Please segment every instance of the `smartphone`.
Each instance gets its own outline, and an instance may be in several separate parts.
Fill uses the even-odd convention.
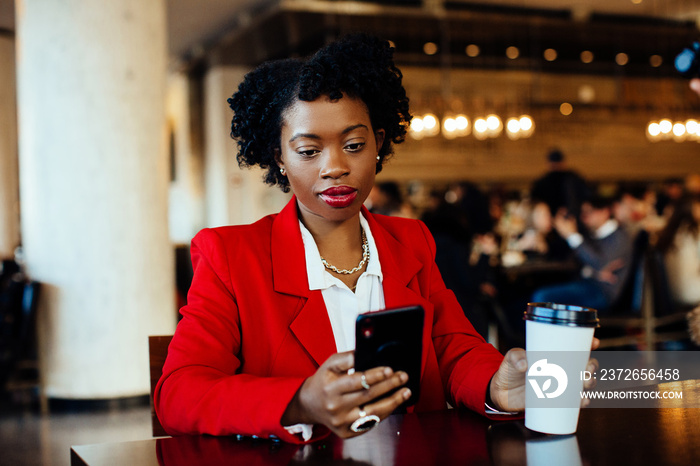
[[[411,391],[411,398],[401,406],[408,406],[416,403],[419,397],[424,311],[422,307],[417,305],[408,307],[396,308],[362,314],[357,317],[356,330],[355,371],[363,371],[380,366],[389,366],[395,371],[405,371],[408,375],[409,379],[406,385]]]

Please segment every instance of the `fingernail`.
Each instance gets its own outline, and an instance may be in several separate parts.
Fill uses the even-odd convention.
[[[389,367],[385,367],[387,368],[384,368],[383,373],[386,376],[384,377],[389,377],[393,374],[393,370]]]
[[[410,398],[411,394],[411,390],[410,389],[406,389],[403,391],[403,395],[404,399],[408,400]]]
[[[404,372],[403,371],[400,375],[400,380],[404,383],[408,381],[408,375]]]
[[[516,365],[517,369],[520,370],[524,370],[527,368],[527,364],[526,361],[522,360],[520,360]]]

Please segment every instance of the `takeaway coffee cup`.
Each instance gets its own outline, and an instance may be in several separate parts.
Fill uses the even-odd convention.
[[[534,438],[526,440],[526,454],[528,466],[543,466],[556,465],[581,466],[583,462],[581,457],[576,435],[567,435],[565,436],[543,436],[539,438]]]
[[[583,381],[579,374],[586,369],[595,328],[600,325],[596,310],[579,306],[551,303],[529,303],[524,316],[526,323],[526,348],[528,360],[528,371],[526,375],[526,395],[525,426],[534,431],[551,434],[568,435],[576,432],[580,407],[580,394],[583,390]]]

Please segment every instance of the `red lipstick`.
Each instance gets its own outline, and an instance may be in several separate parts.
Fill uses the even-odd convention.
[[[357,196],[357,190],[348,186],[339,186],[328,188],[320,193],[320,198],[330,206],[336,208],[342,208],[350,206]]]

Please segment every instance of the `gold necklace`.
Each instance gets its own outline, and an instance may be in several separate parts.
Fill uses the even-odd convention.
[[[330,270],[339,274],[345,274],[347,275],[352,274],[362,269],[362,268],[368,260],[370,255],[368,241],[364,229],[362,231],[362,243],[363,253],[362,258],[360,262],[357,266],[350,270],[344,269],[339,269],[335,266],[330,264],[321,256],[321,262],[323,263],[324,267]]]

